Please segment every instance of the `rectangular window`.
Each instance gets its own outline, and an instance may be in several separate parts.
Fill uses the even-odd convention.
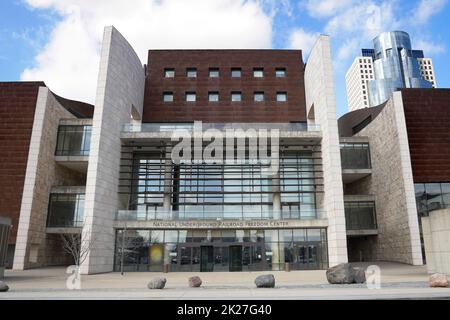
[[[276,77],[278,78],[282,78],[286,77],[286,69],[284,68],[277,68],[276,71]]]
[[[209,71],[209,77],[212,78],[218,78],[219,76],[219,69],[217,68],[210,68]]]
[[[234,102],[238,102],[242,101],[242,96],[241,92],[232,92],[231,95],[231,101]]]
[[[277,92],[277,97],[276,95],[277,102],[287,102],[287,93],[285,92]]]
[[[188,68],[186,71],[186,76],[189,78],[196,78],[197,76],[197,69],[195,68]]]
[[[168,68],[164,69],[164,77],[167,78],[174,78],[175,76],[175,69],[171,68]]]
[[[263,102],[264,100],[264,92],[255,92],[254,95],[254,101],[257,102]]]
[[[209,92],[208,94],[208,98],[209,102],[218,102],[219,100],[219,93],[217,92]]]
[[[50,195],[47,222],[47,227],[82,227],[84,219],[84,202],[85,194],[60,194],[52,193]]]
[[[92,126],[90,125],[59,125],[58,130],[57,145],[55,155],[58,156],[85,156],[89,155]]]
[[[241,68],[232,68],[231,71],[231,77],[236,78],[240,78],[241,76]]]
[[[264,77],[264,72],[263,68],[254,68],[253,71],[253,76],[256,78],[260,78]]]
[[[171,92],[164,92],[163,97],[163,101],[166,102],[173,102],[173,93]]]
[[[186,92],[185,98],[186,96],[186,102],[195,102],[196,100],[196,93],[194,92]]]

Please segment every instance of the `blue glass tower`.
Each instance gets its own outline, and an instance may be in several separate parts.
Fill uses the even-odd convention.
[[[390,98],[393,92],[403,88],[432,88],[432,84],[422,78],[419,64],[416,58],[423,56],[423,52],[411,49],[411,43],[409,35],[405,32],[401,31],[394,31],[382,33],[373,40],[374,47],[373,52],[366,52],[367,55],[372,54],[374,61],[374,80],[369,81],[369,100],[371,106],[376,106],[382,104]]]

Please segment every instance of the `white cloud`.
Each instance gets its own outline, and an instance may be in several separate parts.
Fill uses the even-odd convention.
[[[358,52],[358,49],[360,49],[358,39],[355,38],[345,41],[344,44],[338,49],[337,53],[337,57],[339,61],[340,61],[356,57],[355,52]]]
[[[297,28],[292,31],[289,38],[289,47],[293,49],[301,49],[303,52],[303,58],[307,58],[309,54],[319,35],[319,33],[305,31],[305,30],[301,28]]]
[[[380,3],[376,3],[373,1],[363,1],[332,17],[325,27],[326,32],[334,36],[347,37],[351,35],[354,36],[358,36],[371,39],[381,32],[385,31],[389,31],[395,28],[398,24],[394,15],[394,11],[397,1],[384,1]]]
[[[415,7],[414,14],[412,20],[413,22],[423,24],[427,22],[434,15],[440,12],[445,6],[447,4],[447,0],[420,0],[419,4],[418,4],[416,9]]]
[[[57,93],[69,98],[93,102],[95,94],[101,41],[104,26],[113,25],[120,31],[135,49],[142,62],[146,63],[147,49],[228,48],[270,48],[272,39],[272,18],[264,11],[261,3],[256,0],[188,0],[95,0],[27,0],[27,4],[33,8],[54,10],[63,18],[53,28],[48,42],[36,57],[35,66],[24,70],[21,76],[21,80],[44,80],[49,87]]]
[[[443,44],[434,42],[432,41],[418,38],[413,40],[413,47],[424,51],[425,56],[436,55],[438,55],[443,53],[447,50]]]
[[[342,10],[352,5],[356,0],[306,0],[302,2],[301,1],[300,6],[306,9],[309,15],[316,18],[321,18],[333,16]]]

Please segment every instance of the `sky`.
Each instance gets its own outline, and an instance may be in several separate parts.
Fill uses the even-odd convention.
[[[233,0],[1,0],[0,5],[0,81],[44,81],[54,92],[67,98],[94,103],[103,26],[113,25],[119,30],[135,49],[144,65],[148,49],[261,49],[302,49],[305,62],[318,34],[331,35],[338,117],[347,112],[347,102],[345,86],[345,73],[362,48],[371,47],[372,40],[379,32],[398,30],[408,31],[412,39],[413,49],[422,49],[427,57],[433,58],[438,88],[450,88],[449,62],[450,38],[448,34],[450,17],[450,0]]]

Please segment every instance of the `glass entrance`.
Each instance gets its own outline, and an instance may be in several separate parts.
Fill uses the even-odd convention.
[[[305,270],[309,269],[310,270],[321,269],[322,247],[320,243],[310,242],[312,243],[294,243],[293,247],[292,264],[291,269],[296,270]]]
[[[214,271],[214,247],[212,246],[201,246],[200,272],[210,272]]]
[[[236,272],[242,271],[242,246],[238,245],[240,246],[230,246],[229,249],[229,271],[233,272],[234,271],[238,271]]]

